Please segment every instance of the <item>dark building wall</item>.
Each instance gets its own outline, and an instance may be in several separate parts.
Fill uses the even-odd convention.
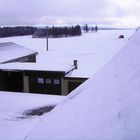
[[[26,62],[36,62],[36,55],[35,54],[33,55],[28,56],[28,61]]]
[[[36,54],[31,54],[33,55],[30,55],[18,58],[4,62],[5,63],[18,62],[36,62]]]
[[[32,71],[27,71],[29,72],[23,71],[0,71],[0,90],[7,91],[22,92],[26,92],[24,91],[25,89],[27,90],[31,93],[51,94],[57,95],[61,95],[61,77],[63,77],[64,73],[55,72],[57,73],[50,72],[46,73],[48,72]],[[28,82],[27,84],[27,80],[25,84],[25,76],[28,77]],[[26,86],[28,87],[25,87]]]
[[[71,77],[64,77],[63,82],[63,86],[62,87],[63,91],[63,95],[67,95],[79,86],[87,80],[89,78],[83,78],[73,77],[75,78]]]
[[[64,74],[65,73],[61,73],[57,72],[56,73],[50,72],[46,73],[48,72],[26,72],[26,76],[30,77],[29,78],[29,92],[32,93],[39,93],[48,94],[61,95],[61,78]]]
[[[1,78],[0,83],[0,90],[7,91],[22,92],[23,92],[23,74],[20,72],[12,72],[4,71],[6,72],[1,71],[0,74],[0,80]]]
[[[68,84],[68,93],[72,92],[72,91],[82,84],[84,82],[71,81],[69,81]]]
[[[22,92],[37,93],[44,94],[63,95],[67,95],[76,88],[81,85],[81,84],[87,80],[87,78],[70,78],[72,77],[67,78],[65,77],[64,79],[65,73],[63,72],[55,72],[37,71],[0,71],[0,90],[7,91]]]
[[[4,88],[4,75],[2,71],[0,71],[0,90],[2,90],[3,92]]]
[[[61,79],[57,78],[49,77],[50,78],[46,77],[42,76],[44,77],[29,77],[29,91],[32,93],[39,93],[50,94],[61,95]],[[57,82],[57,84],[53,81],[56,80],[60,82]]]

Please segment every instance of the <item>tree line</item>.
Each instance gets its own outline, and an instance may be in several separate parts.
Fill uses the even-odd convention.
[[[56,26],[55,28],[55,26],[49,27],[42,27],[42,28],[30,26],[23,26],[7,27],[0,27],[0,37],[6,37],[17,36],[28,35],[32,35],[34,37],[46,37],[48,34],[48,37],[56,38],[59,37],[65,37],[74,36],[78,36],[82,34],[82,33],[81,29],[82,30],[85,32],[93,31],[96,32],[98,31],[98,27],[96,26],[92,27],[94,26],[88,26],[86,23],[85,25],[81,27],[80,25],[72,26],[68,26],[60,27]]]
[[[34,34],[34,33],[36,29],[36,27],[26,26],[18,26],[14,27],[0,27],[0,37],[4,37],[19,36],[26,35],[30,35]]]
[[[66,27],[68,26],[62,27],[53,27],[55,26],[51,27],[39,28],[34,32],[33,37],[38,38],[40,38],[48,36],[50,38],[66,37],[73,36],[77,36],[81,35],[81,28],[78,24],[77,26],[73,26],[69,27],[71,26]]]
[[[74,36],[81,35],[81,28],[78,24],[77,26],[60,27],[56,27],[52,26],[54,27],[43,28],[28,26],[23,26],[7,27],[0,27],[0,37],[5,37],[18,36],[29,35],[33,35],[33,37],[46,37],[48,35],[50,37],[63,37]]]
[[[88,26],[86,23],[83,27],[84,32],[89,32],[89,31],[93,32],[97,32],[98,30],[98,29],[97,25],[93,27],[94,26]]]

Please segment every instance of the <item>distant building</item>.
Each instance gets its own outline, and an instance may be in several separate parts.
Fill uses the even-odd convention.
[[[34,51],[24,47],[18,44],[11,42],[8,42],[4,43],[0,43],[0,64],[4,63],[17,62],[36,62],[36,58],[37,52]]]
[[[119,38],[124,38],[124,35],[119,35],[118,39]]]
[[[84,82],[88,78],[74,78],[66,77],[68,74],[75,70],[75,65],[67,66],[62,65],[62,66],[54,64],[48,65],[41,65],[38,63],[10,63],[8,64],[1,64],[0,67],[0,90],[7,91],[21,92],[34,93],[50,94],[59,95],[66,95],[68,94],[77,87]]]

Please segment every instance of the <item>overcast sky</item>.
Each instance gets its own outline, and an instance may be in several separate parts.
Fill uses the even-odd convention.
[[[41,25],[45,24],[50,25],[54,25],[59,24],[57,25],[66,24],[93,24],[109,26],[116,26],[121,27],[119,26],[135,27],[140,26],[140,1],[138,0],[0,0],[0,25]]]

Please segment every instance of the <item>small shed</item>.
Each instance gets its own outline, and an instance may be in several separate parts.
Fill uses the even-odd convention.
[[[0,64],[4,63],[15,62],[36,62],[36,56],[38,53],[23,46],[12,42],[3,42],[5,43],[0,43]]]

